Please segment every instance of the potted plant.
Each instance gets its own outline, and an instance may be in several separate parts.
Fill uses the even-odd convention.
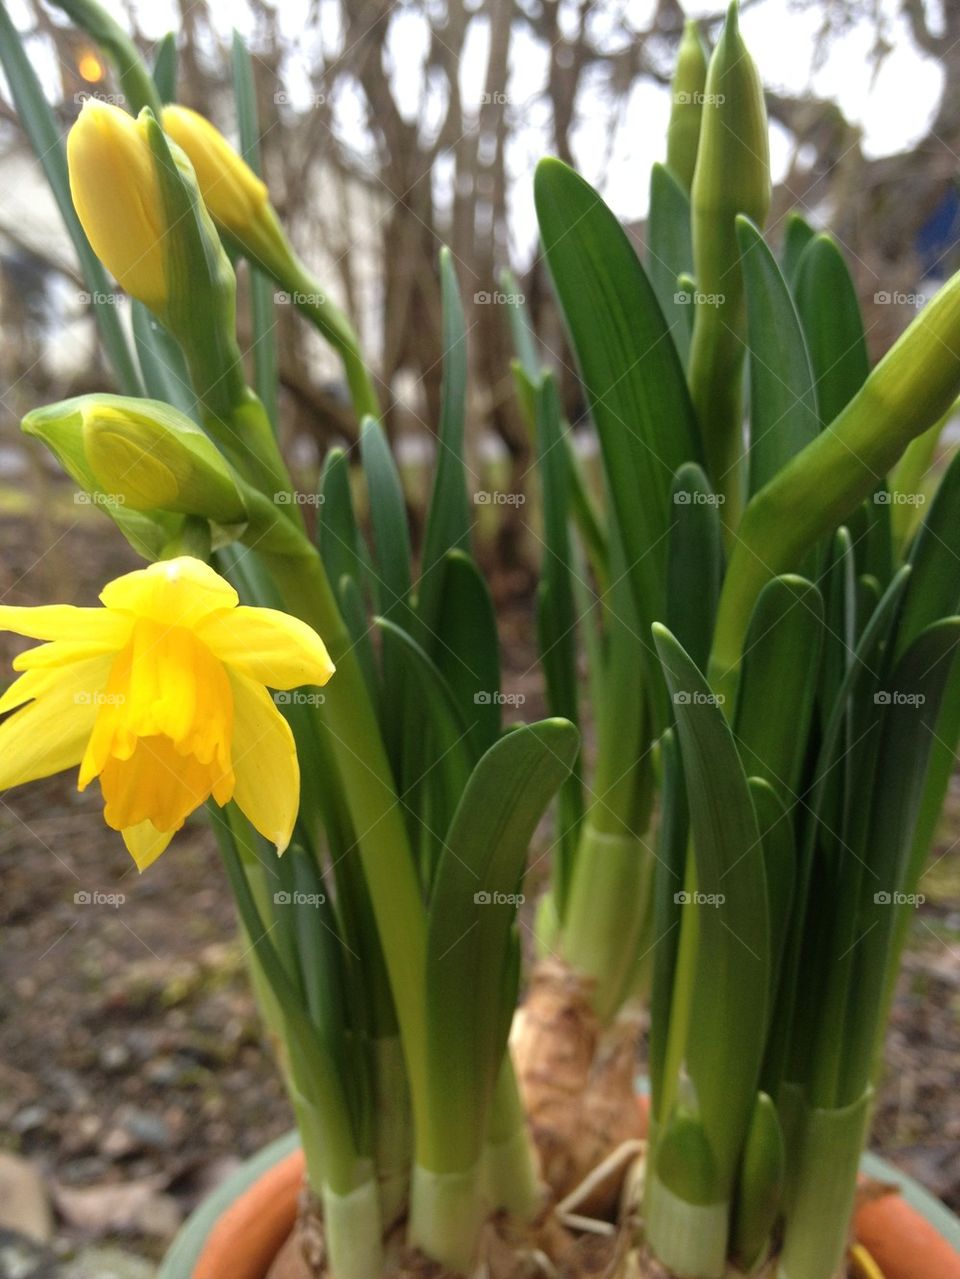
[[[759,236],[769,191],[762,96],[732,8],[709,67],[693,28],[682,49],[669,167],[655,170],[650,230],[656,290],[615,218],[581,178],[554,160],[540,166],[536,191],[543,243],[603,448],[609,511],[594,500],[569,448],[553,375],[542,372],[520,315],[517,384],[539,439],[548,550],[539,605],[551,719],[503,728],[496,615],[472,555],[464,455],[465,326],[451,257],[440,254],[446,348],[438,457],[422,545],[414,556],[400,479],[379,421],[378,393],[352,328],[292,251],[259,177],[248,59],[234,46],[243,158],[201,117],[169,103],[120,28],[90,0],[63,6],[112,58],[129,108],[86,104],[62,153],[33,73],[2,10],[3,64],[96,294],[108,269],[134,299],[135,353],[109,313],[100,331],[122,395],[93,395],[34,410],[24,420],[149,564],[104,587],[101,609],[0,609],[0,624],[38,640],[2,701],[0,785],[79,765],[81,786],[100,779],[107,819],[145,871],[196,807],[207,806],[249,948],[251,977],[298,1124],[298,1149],[273,1148],[174,1245],[164,1279],[259,1279],[268,1271],[372,1279],[395,1269],[670,1273],[695,1279],[746,1272],[829,1279],[843,1266],[878,1045],[914,885],[942,798],[957,736],[955,466],[916,531],[893,538],[890,467],[906,475],[960,389],[960,282],[952,281],[869,375],[852,292],[834,245],[793,222],[786,275]],[[276,439],[274,373],[262,360],[249,386],[235,333],[235,258],[255,269],[259,340],[270,340],[263,289],[279,286],[340,355],[358,421],[371,536],[362,535],[344,452],[330,452],[317,493],[297,492]],[[539,927],[561,962],[540,970],[508,1049],[522,966],[517,915],[533,832],[558,793],[557,869]],[[599,751],[587,794],[570,638],[578,624],[589,633]],[[623,1010],[649,1001],[650,1135],[633,1090],[637,1019]],[[958,1274],[954,1250],[932,1230],[924,1260],[887,1276]],[[744,354],[750,370],[750,451],[739,455]],[[852,1249],[854,1272],[874,1276],[868,1255]],[[315,540],[302,514],[316,507]]]

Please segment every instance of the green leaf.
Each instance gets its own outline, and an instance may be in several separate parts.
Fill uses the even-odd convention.
[[[472,749],[477,757],[495,742],[500,732],[500,671],[499,644],[495,612],[487,583],[473,560],[461,551],[453,550],[444,557],[442,577],[440,581],[437,633],[443,640],[436,648],[435,660],[453,693],[455,701],[468,727]]]
[[[656,1099],[662,1098],[665,1086],[664,1073],[666,1061],[671,1008],[680,936],[682,905],[678,897],[683,889],[689,830],[685,783],[675,728],[667,729],[659,743],[661,770],[661,816],[657,837],[657,851],[653,875],[653,972],[650,1001],[649,1062],[652,1096]]]
[[[369,566],[356,520],[350,482],[350,464],[346,454],[341,448],[333,448],[328,453],[324,463],[320,487],[320,501],[317,528],[317,541],[329,579],[336,584],[346,575],[362,586],[369,579]]]
[[[694,415],[683,371],[651,286],[631,244],[613,213],[586,182],[561,162],[550,158],[539,164],[534,187],[544,251],[562,307],[601,444],[613,502],[620,526],[637,609],[645,636],[651,623],[665,616],[666,533],[674,515],[670,498],[673,474],[686,461],[698,458],[700,452]]]
[[[505,1048],[508,1023],[502,979],[511,948],[520,886],[530,841],[545,810],[570,769],[580,744],[576,728],[562,720],[547,720],[509,732],[482,757],[471,776],[447,834],[429,909],[425,1000],[428,1020],[428,1068],[430,1077],[432,1148],[421,1151],[421,1162],[439,1172],[472,1166],[483,1142],[484,1118]]]
[[[537,597],[537,626],[538,640],[550,714],[579,723],[577,620],[572,580],[572,559],[569,532],[569,457],[565,442],[558,390],[553,373],[545,372],[539,383],[536,402],[537,461],[540,477],[543,514],[543,551]],[[583,788],[578,761],[561,790],[558,823],[559,846],[555,862],[555,892],[558,911],[563,918],[584,804]]]
[[[950,463],[916,537],[908,559],[912,570],[897,628],[896,645],[898,654],[902,654],[919,634],[938,619],[956,612],[960,601],[960,465],[959,452]]]
[[[197,401],[191,384],[189,372],[180,347],[143,304],[136,299],[132,299],[132,329],[142,377],[147,396],[170,404],[196,420],[199,416]]]
[[[717,688],[727,690],[736,683],[743,637],[758,592],[770,577],[797,570],[807,552],[827,533],[831,533],[871,494],[911,441],[938,421],[960,392],[960,273],[925,306],[840,413],[822,432],[788,463],[751,499],[739,528],[721,593],[709,672]],[[804,256],[816,249],[819,240],[812,243]]]
[[[442,846],[442,833],[447,829],[475,761],[467,725],[451,689],[428,653],[405,631],[386,619],[378,619],[377,624],[382,636],[385,666],[400,672],[412,706],[417,705],[417,714],[410,716],[405,726],[405,747],[400,756],[397,781],[401,800],[409,816],[412,845],[421,849],[421,874],[424,884],[430,888]]]
[[[723,549],[717,497],[702,469],[694,463],[687,463],[679,469],[674,479],[672,492],[674,517],[669,533],[666,624],[698,666],[705,666],[708,657],[723,569]]]
[[[815,230],[797,211],[793,211],[787,216],[782,248],[781,268],[785,278],[793,285],[802,253],[816,234]]]
[[[440,255],[444,354],[440,425],[437,438],[437,460],[433,487],[426,519],[417,607],[428,637],[426,644],[428,651],[435,652],[436,642],[432,636],[439,608],[438,595],[444,555],[452,549],[467,550],[469,543],[470,518],[464,468],[464,429],[466,405],[467,347],[464,314],[452,256],[448,248],[442,248]]]
[[[750,387],[749,493],[753,494],[771,479],[792,457],[817,436],[820,428],[813,374],[801,323],[786,281],[758,229],[745,217],[737,218],[737,232],[746,297]]]
[[[511,271],[505,269],[500,276],[502,289],[507,296],[508,314],[514,348],[520,369],[531,388],[538,382],[541,373],[542,363],[537,354],[536,335],[530,320],[523,296],[520,292],[516,279]]]
[[[732,1237],[734,1256],[748,1274],[762,1260],[771,1244],[771,1235],[781,1208],[786,1176],[786,1154],[783,1135],[775,1105],[766,1093],[758,1092],[741,1163],[734,1214]]]
[[[662,312],[667,322],[681,362],[686,365],[689,353],[694,301],[679,285],[680,276],[692,273],[693,267],[690,202],[688,194],[665,166],[655,162],[651,170],[650,204],[647,226],[647,271]]]
[[[808,750],[808,740],[824,632],[824,604],[818,587],[800,577],[786,576],[773,579],[761,592],[750,623],[734,719],[734,731],[746,772],[769,781],[784,803],[795,803]]]
[[[67,14],[73,23],[102,47],[112,62],[129,111],[135,116],[146,106],[159,118],[161,103],[156,87],[135,43],[123,27],[94,0],[55,0],[57,7]]]
[[[0,3],[0,59],[21,124],[41,165],[78,258],[86,287],[92,299],[93,312],[101,339],[122,395],[142,395],[141,382],[119,319],[117,308],[111,300],[115,291],[104,269],[91,248],[74,209],[71,196],[61,127],[45,98],[38,78],[24,49],[18,33],[4,6]]]
[[[162,104],[170,103],[176,100],[177,68],[176,32],[170,31],[157,44],[153,62],[152,77]]]
[[[251,265],[249,279],[251,311],[251,347],[254,365],[254,388],[276,430],[278,421],[278,364],[274,307],[274,285],[271,278]],[[234,92],[237,114],[241,155],[254,173],[262,178],[260,143],[261,132],[251,58],[241,35],[236,29],[233,34],[231,53]]]
[[[361,431],[361,456],[368,487],[369,504],[375,549],[374,562],[380,614],[389,619],[403,621],[409,608],[411,589],[411,557],[408,522],[401,480],[384,433],[376,419],[369,417],[363,420]]]
[[[960,639],[960,617],[950,617],[934,623],[916,637],[877,696],[883,698],[879,750],[873,777],[869,831],[858,856],[867,861],[871,873],[857,877],[861,886],[853,981],[854,999],[847,1028],[841,1098],[851,1099],[871,1083],[883,1027],[884,996],[890,972],[900,961],[892,946],[899,916],[910,909],[920,868],[912,859],[915,830],[938,713]],[[907,898],[898,902],[897,893]]]
[[[816,396],[821,423],[826,426],[834,420],[861,388],[868,375],[869,363],[862,320],[856,290],[845,261],[836,243],[830,236],[818,234],[807,244],[798,261],[794,288],[797,306],[806,336],[816,383]]]
[[[666,628],[656,624],[652,630],[675,711],[689,807],[695,877],[686,887],[704,896],[684,904],[683,934],[677,965],[664,1096],[658,1106],[658,1117],[669,1115],[683,1064],[716,1162],[715,1203],[730,1198],[740,1152],[752,1114],[764,1047],[771,947],[764,853],[751,796],[730,728],[703,675]]]
[[[793,825],[789,808],[773,786],[760,777],[750,777],[749,784],[757,819],[758,828],[763,845],[770,923],[771,953],[768,1009],[773,1010],[777,994],[782,959],[787,947],[796,883],[796,853]]]

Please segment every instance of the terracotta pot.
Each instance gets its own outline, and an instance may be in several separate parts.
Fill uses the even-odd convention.
[[[293,1227],[305,1163],[294,1134],[287,1135],[236,1172],[187,1223],[160,1269],[157,1279],[262,1279]],[[960,1279],[960,1221],[919,1185],[873,1155],[867,1155],[862,1166],[865,1176],[897,1186],[900,1193],[887,1193],[858,1208],[855,1220],[855,1235],[878,1264],[885,1279]]]

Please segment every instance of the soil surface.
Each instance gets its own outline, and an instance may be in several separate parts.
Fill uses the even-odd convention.
[[[98,1241],[150,1259],[160,1256],[184,1214],[239,1161],[291,1126],[291,1115],[260,1033],[235,932],[233,906],[212,837],[200,821],[193,822],[149,872],[139,877],[118,837],[103,826],[97,789],[79,796],[71,774],[0,795],[0,926],[0,1147],[37,1165],[55,1211],[55,1245],[63,1249]],[[887,1043],[887,1067],[874,1132],[874,1147],[960,1211],[960,786],[954,786],[917,911]],[[55,516],[0,515],[0,598],[4,603],[93,602],[103,580],[137,564],[94,511],[68,508]],[[521,601],[504,610],[505,688],[526,695],[523,718],[536,714],[538,699],[530,607]],[[23,642],[0,634],[2,670]]]

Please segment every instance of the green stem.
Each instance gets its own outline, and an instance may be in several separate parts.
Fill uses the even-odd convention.
[[[856,1187],[857,1170],[870,1119],[872,1090],[868,1090],[858,1101],[841,1110],[806,1109],[802,1117],[798,1144],[795,1151],[790,1204],[788,1209],[782,1250],[777,1271],[778,1279],[832,1279],[840,1266],[846,1249]]]
[[[483,1160],[465,1171],[436,1173],[418,1164],[414,1166],[408,1234],[409,1243],[443,1265],[460,1274],[470,1274],[475,1261],[476,1244],[486,1211],[482,1193],[483,1177]]]
[[[405,1209],[409,1194],[409,1173],[412,1143],[409,1096],[400,1038],[395,1036],[390,1038],[379,1038],[373,1041],[376,1116],[377,1120],[374,1155],[378,1181],[382,1218],[385,1228],[389,1229],[399,1218]]]
[[[279,282],[290,294],[293,303],[337,351],[342,361],[356,417],[361,422],[366,415],[380,419],[381,407],[373,379],[362,356],[358,337],[348,319],[325,294],[320,284],[299,259],[291,255],[290,265]]]
[[[339,1194],[329,1186],[323,1186],[322,1195],[328,1273],[335,1279],[382,1279],[384,1264],[379,1194],[376,1179],[370,1175],[364,1182],[346,1194]]]
[[[665,1186],[653,1170],[644,1197],[644,1218],[646,1238],[659,1261],[674,1275],[682,1279],[721,1279],[725,1274],[730,1207],[728,1203],[695,1204],[681,1198]]]
[[[305,541],[301,556],[263,556],[289,611],[312,626],[322,637],[338,670],[326,688],[323,713],[357,839],[398,1017],[410,1083],[418,1144],[427,1137],[429,1099],[425,1058],[426,1020],[423,1000],[426,960],[426,926],[424,905],[392,774],[367,686],[352,642],[340,615],[318,553]]]
[[[533,1148],[512,1062],[508,1052],[500,1069],[492,1103],[484,1157],[484,1186],[487,1199],[493,1209],[504,1209],[520,1220],[532,1220],[541,1205],[543,1197],[535,1153]]]

